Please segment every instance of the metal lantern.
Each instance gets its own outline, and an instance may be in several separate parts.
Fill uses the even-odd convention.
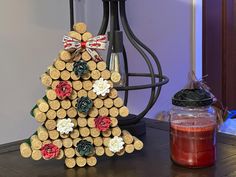
[[[167,83],[168,83],[169,79],[163,75],[160,63],[157,57],[151,49],[150,49],[135,36],[130,27],[127,19],[125,6],[126,4],[126,0],[103,0],[103,18],[101,26],[98,34],[104,34],[108,32],[109,45],[108,50],[106,62],[110,70],[118,73],[121,78],[121,82],[116,84],[115,87],[118,91],[124,91],[124,105],[127,105],[128,101],[129,92],[135,90],[150,89],[151,91],[150,97],[144,110],[143,110],[137,115],[131,114],[126,118],[119,118],[119,126],[128,130],[133,134],[137,135],[141,135],[145,133],[145,122],[141,120],[148,112],[156,102],[160,94],[162,86]],[[123,44],[123,31],[120,30],[120,23],[129,41],[140,54],[148,67],[149,73],[133,73],[129,72],[130,69],[128,64],[128,60],[125,48]],[[150,82],[146,84],[138,85],[133,86],[129,84],[130,77],[143,77],[150,78]],[[71,26],[72,27],[74,22],[73,9],[73,0],[70,0]],[[110,22],[110,28],[108,31],[108,25]],[[157,68],[157,73],[153,72]]]

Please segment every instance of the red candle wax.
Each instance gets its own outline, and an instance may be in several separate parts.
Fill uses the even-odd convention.
[[[192,168],[197,168],[209,166],[214,164],[215,160],[215,145],[216,125],[215,121],[209,118],[203,118],[205,117],[197,118],[185,118],[181,117],[174,120],[171,123],[170,143],[171,155],[172,160],[177,164]]]

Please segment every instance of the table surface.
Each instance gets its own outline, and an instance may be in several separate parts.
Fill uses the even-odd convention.
[[[145,145],[144,150],[136,152],[132,154],[127,154],[121,157],[110,157],[112,158],[104,157],[98,158],[98,162],[96,166],[92,167],[68,169],[64,166],[64,160],[56,161],[58,160],[52,160],[44,161],[46,160],[35,161],[28,159],[23,159],[20,155],[18,150],[9,151],[0,154],[0,177],[221,177],[225,176],[230,177],[236,177],[236,138],[232,136],[223,134],[218,134],[217,141],[217,160],[215,166],[201,169],[189,169],[175,165],[171,161],[169,157],[169,140],[168,123],[159,122],[152,120],[146,120],[147,126],[147,132],[146,136],[142,137]]]

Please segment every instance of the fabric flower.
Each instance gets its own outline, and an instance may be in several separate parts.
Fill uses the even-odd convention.
[[[58,120],[57,125],[57,131],[61,133],[62,134],[70,134],[68,133],[73,131],[74,123],[72,123],[71,119],[67,118],[69,119],[62,119]]]
[[[94,92],[98,95],[104,96],[108,93],[110,92],[110,87],[111,87],[107,80],[104,80],[103,78],[99,78],[101,79],[95,81],[93,85],[93,92]]]
[[[92,109],[93,103],[88,97],[84,97],[84,96],[82,97],[77,100],[77,104],[76,105],[78,111],[83,113],[87,114],[87,112],[88,112],[91,107]]]
[[[59,155],[59,151],[60,152],[58,147],[55,145],[51,143],[49,144],[47,144],[43,145],[41,149],[40,150],[44,159],[47,160],[55,158]]]
[[[57,85],[55,90],[56,94],[57,95],[59,99],[64,100],[65,98],[70,96],[72,92],[72,86],[66,81],[60,81],[58,85]]]
[[[108,128],[109,130],[109,128],[111,124],[111,119],[108,117],[104,116],[100,116],[98,117],[94,120],[95,122],[95,127],[100,131],[106,131]]]
[[[87,62],[83,61],[84,60],[80,60],[76,62],[75,62],[73,66],[73,70],[74,72],[78,77],[88,72],[88,67]]]
[[[122,138],[117,136],[116,136],[110,140],[108,146],[109,150],[114,153],[118,152],[123,149],[124,142]]]
[[[77,143],[76,147],[76,151],[82,156],[88,156],[93,154],[94,152],[94,148],[91,142],[90,142],[86,140],[81,140]]]

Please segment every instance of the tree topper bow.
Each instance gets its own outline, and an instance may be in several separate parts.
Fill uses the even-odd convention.
[[[90,39],[87,41],[82,42],[76,39],[70,37],[66,35],[64,35],[63,40],[64,49],[66,50],[75,49],[75,54],[79,52],[78,51],[82,49],[86,49],[87,52],[91,55],[92,59],[96,62],[103,61],[103,59],[101,58],[96,50],[96,49],[105,50],[106,48],[107,36],[105,35],[99,35]]]

